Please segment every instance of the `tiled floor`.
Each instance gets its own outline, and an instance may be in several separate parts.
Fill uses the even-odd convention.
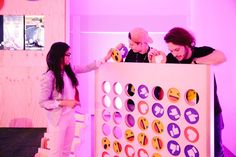
[[[0,128],[0,157],[32,157],[37,153],[39,146],[40,148],[40,143],[41,139],[46,131],[46,128]]]

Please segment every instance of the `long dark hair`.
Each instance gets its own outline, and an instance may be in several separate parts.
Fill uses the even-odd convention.
[[[48,67],[48,69],[47,71],[51,70],[53,72],[56,82],[56,90],[61,94],[64,87],[64,83],[62,74],[61,63],[64,62],[64,57],[69,48],[70,48],[69,45],[63,42],[55,42],[51,47],[47,55],[46,59]],[[70,65],[69,63],[69,65],[65,65],[64,70],[70,79],[72,83],[73,87],[75,87],[78,85],[78,81]]]
[[[194,36],[189,32],[183,28],[177,27],[176,27],[172,29],[165,35],[164,39],[166,42],[167,43],[172,42],[173,44],[185,46],[189,46],[191,48],[195,46],[196,42]]]

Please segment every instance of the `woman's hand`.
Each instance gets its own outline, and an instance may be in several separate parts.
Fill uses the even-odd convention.
[[[113,48],[110,48],[105,57],[104,58],[104,62],[107,62],[112,56]]]
[[[72,100],[66,99],[68,100],[62,100],[58,102],[60,102],[59,106],[64,107],[64,106],[67,107],[73,108],[77,106],[80,106],[80,102],[76,100]]]

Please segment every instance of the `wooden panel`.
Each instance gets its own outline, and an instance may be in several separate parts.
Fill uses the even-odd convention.
[[[44,110],[40,107],[38,103],[39,99],[40,84],[40,80],[41,74],[47,69],[44,67],[5,67],[1,69],[0,84],[0,96],[1,100],[0,119],[0,127],[37,127],[46,126],[46,115],[44,114]]]
[[[188,65],[166,64],[124,63],[110,63],[102,66],[96,73],[96,114],[95,118],[96,132],[101,132],[96,137],[96,156],[101,156],[104,152],[109,153],[111,157],[115,155],[124,156],[133,156],[128,153],[143,154],[147,156],[153,156],[155,152],[162,156],[211,156],[210,151],[211,141],[210,140],[213,129],[213,114],[212,92],[210,90],[212,86],[211,74],[209,66],[203,65]],[[188,90],[193,90],[197,92],[198,96],[195,95],[195,101],[190,101],[186,94]],[[155,95],[160,96],[160,99],[154,96],[155,87],[160,87],[164,92]],[[130,89],[135,95],[128,95],[127,86],[130,82],[134,86]],[[116,92],[115,84],[118,82],[121,86],[121,93]],[[128,130],[132,130],[134,137],[133,141],[129,140],[128,135],[132,135]],[[104,86],[104,82],[110,85],[110,90],[106,90],[108,86]],[[134,102],[132,107],[129,106],[131,99]],[[110,100],[110,105],[106,105],[107,100]],[[110,143],[110,148],[107,147],[108,139]],[[118,124],[116,117],[121,120]],[[144,101],[147,105],[141,105]],[[101,148],[101,143],[105,144]],[[119,142],[120,146],[116,143]],[[119,114],[122,116],[117,116]]]

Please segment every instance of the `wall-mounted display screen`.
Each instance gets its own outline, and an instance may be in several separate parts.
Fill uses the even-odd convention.
[[[23,16],[9,15],[0,15],[0,49],[3,50],[43,50],[44,46],[44,16],[32,15],[28,16],[28,15]]]

